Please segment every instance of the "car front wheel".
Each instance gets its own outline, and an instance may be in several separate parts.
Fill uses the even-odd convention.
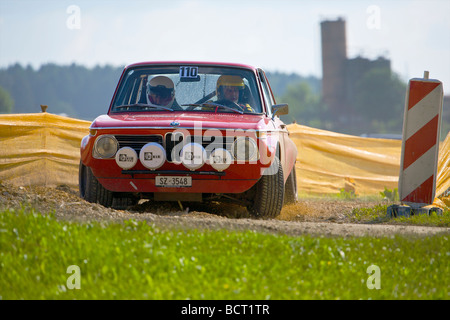
[[[299,201],[298,200],[297,182],[296,177],[296,172],[295,163],[294,166],[291,171],[286,182],[285,187],[285,191],[284,204],[294,204]]]
[[[272,164],[264,173],[264,174],[257,183],[255,195],[253,202],[248,208],[250,213],[253,215],[264,219],[273,218],[279,215],[283,206],[284,190],[283,170],[278,156],[276,156]]]
[[[85,166],[80,162],[79,169],[79,185],[80,197],[89,202],[94,203],[98,203],[106,207],[111,207],[113,202],[113,193],[102,186],[95,177],[92,172],[90,168]]]

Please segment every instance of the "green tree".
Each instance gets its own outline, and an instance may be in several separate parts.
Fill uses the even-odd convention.
[[[302,124],[317,127],[323,127],[324,123],[323,122],[325,110],[324,106],[320,102],[320,95],[314,92],[309,84],[304,81],[299,82],[288,85],[285,92],[281,97],[277,99],[277,102],[282,103],[287,103],[289,106],[289,114],[280,118],[287,123],[295,121]]]
[[[7,91],[2,87],[0,85],[0,113],[10,113],[13,111],[14,105],[14,101],[10,95],[8,91]]]
[[[355,94],[353,102],[354,112],[360,116],[363,124],[366,129],[378,133],[402,133],[402,127],[406,86],[399,78],[396,74],[385,68],[379,68],[369,70],[355,86]]]
[[[9,92],[15,104],[14,111],[16,113],[22,113],[37,112],[35,111],[39,106],[39,102],[35,102],[33,89],[40,90],[40,84],[33,86],[34,80],[34,71],[31,66],[23,67],[17,63],[16,64],[6,69],[0,71],[0,85]]]
[[[14,113],[27,113],[40,112],[40,104],[49,106],[48,112],[58,114],[64,113],[70,116],[92,121],[98,115],[106,112],[123,68],[109,66],[90,68],[77,65],[60,66],[52,63],[41,66],[37,71],[30,66],[22,67],[19,63],[5,69],[0,69],[0,85],[8,91],[15,103]]]

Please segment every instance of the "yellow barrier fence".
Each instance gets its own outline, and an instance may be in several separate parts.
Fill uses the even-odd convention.
[[[291,138],[299,148],[296,167],[299,193],[316,194],[337,194],[343,189],[349,192],[354,192],[358,195],[367,195],[378,194],[386,188],[392,190],[398,187],[398,181],[401,153],[401,141],[384,139],[366,138],[336,133],[295,124],[287,125]],[[78,176],[79,152],[81,139],[88,133],[90,122],[51,114],[43,112],[34,114],[22,114],[0,115],[0,180],[23,186],[30,185],[55,186],[63,184],[73,187],[78,186]],[[443,195],[450,187],[450,133],[440,147],[436,192],[436,197]],[[444,202],[449,206],[447,197]]]
[[[0,181],[7,181],[14,184],[25,186],[30,185],[51,186],[64,185],[78,186],[78,167],[80,156],[80,144],[82,137],[89,133],[90,122],[70,118],[47,113],[37,113],[35,114],[20,114],[0,115]]]
[[[357,195],[367,195],[378,194],[386,189],[393,190],[398,187],[399,172],[401,159],[401,151],[402,141],[396,140],[360,137],[332,132],[290,123],[287,127],[291,138],[297,146],[298,152],[296,167],[298,188],[299,192],[318,194],[334,194],[344,190],[348,192],[353,192]],[[436,182],[436,196],[443,199],[436,199],[434,205],[442,207],[450,207],[449,197],[442,197],[450,187],[450,132],[444,142],[440,144]]]
[[[299,190],[307,193],[326,194],[339,193],[341,189],[354,192],[361,195],[377,194],[385,188],[392,189],[397,188],[401,150],[401,141],[384,139],[365,138],[316,129],[291,123],[288,127],[291,138],[298,147],[297,166],[299,179],[298,184]]]

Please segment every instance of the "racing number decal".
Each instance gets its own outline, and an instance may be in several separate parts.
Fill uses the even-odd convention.
[[[192,66],[181,66],[180,69],[180,78],[196,79],[198,76],[198,67]]]

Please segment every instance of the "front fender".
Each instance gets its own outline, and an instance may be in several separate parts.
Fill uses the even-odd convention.
[[[291,172],[291,170],[295,170],[295,165],[298,153],[298,150],[294,142],[290,139],[285,139],[285,162],[284,160],[285,165],[284,172],[286,172],[285,177],[285,181]]]
[[[92,153],[93,143],[95,139],[94,137],[90,135],[86,135],[86,136],[82,138],[80,148],[80,157],[81,161],[85,166],[89,166],[89,163],[91,158]]]

